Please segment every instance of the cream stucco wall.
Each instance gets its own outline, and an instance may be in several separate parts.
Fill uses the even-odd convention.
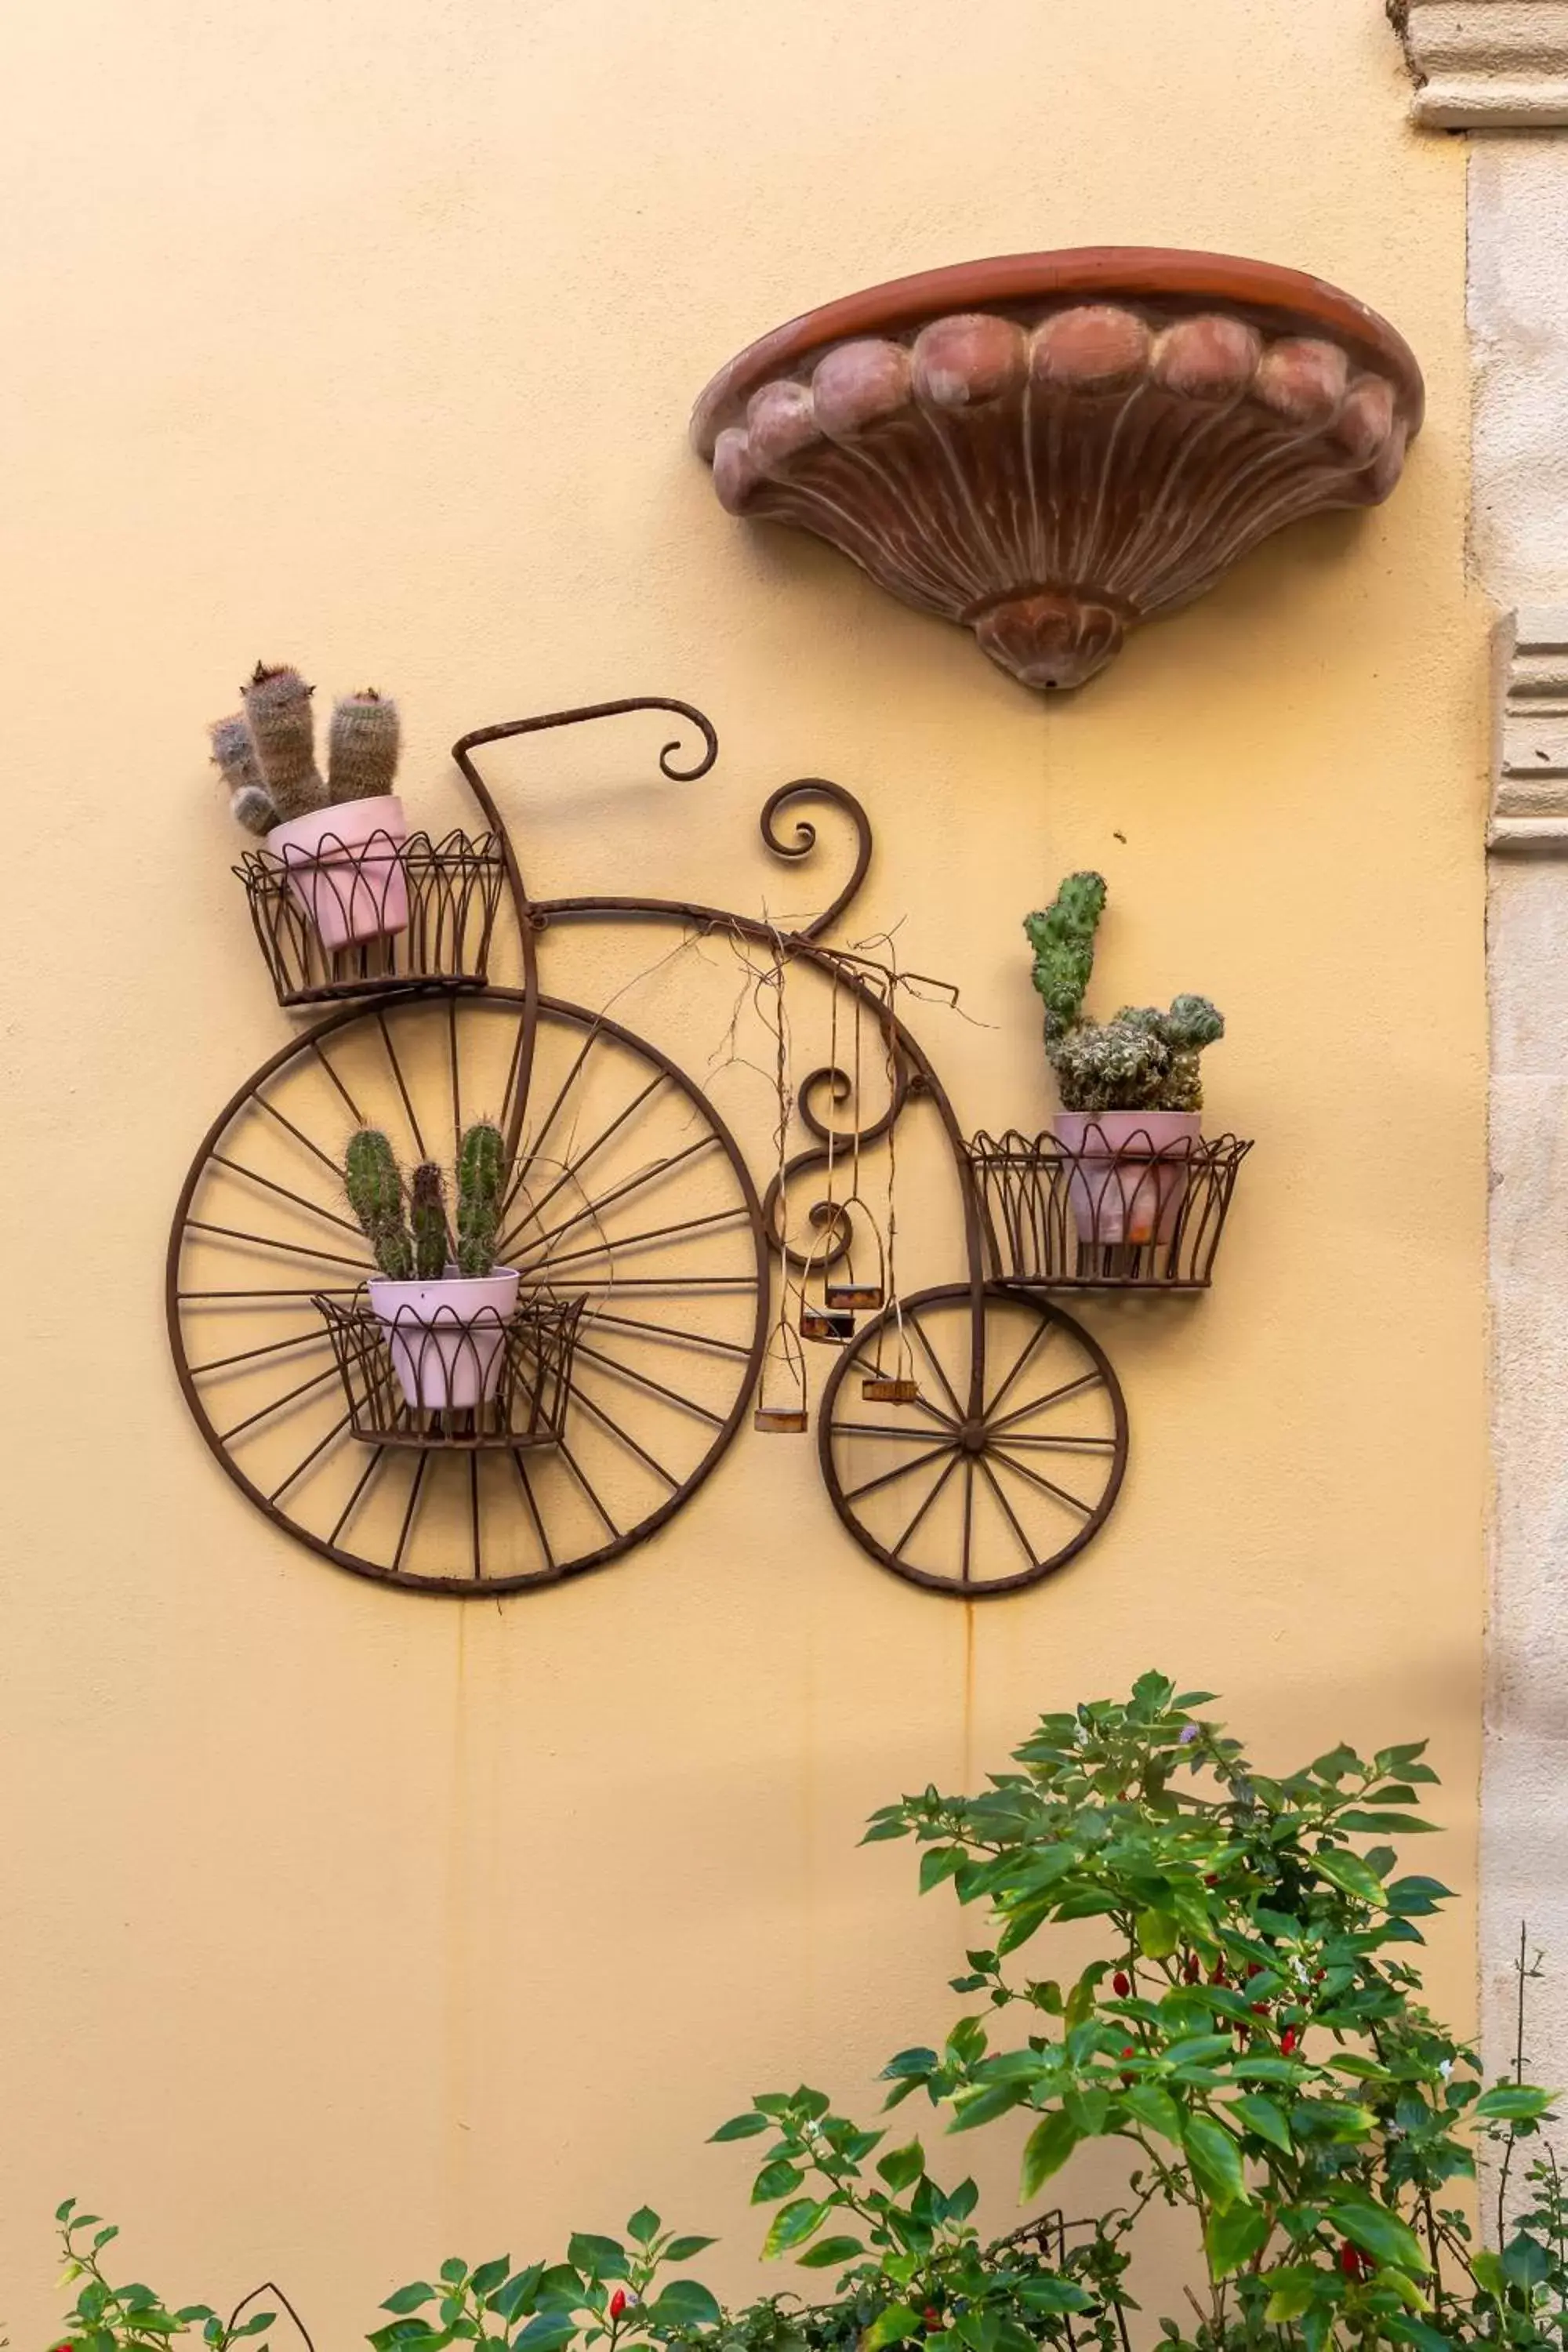
[[[6,1135],[36,1230],[14,1243],[6,1378],[0,2305],[15,2344],[48,2340],[51,2207],[70,2189],[126,2221],[136,2273],[218,2296],[276,2275],[332,2343],[351,2340],[386,2286],[450,2248],[543,2250],[572,2222],[613,2226],[639,2197],[723,2237],[730,2283],[751,2277],[742,2166],[701,2138],[752,2088],[804,2075],[853,2097],[883,2055],[946,2016],[951,1915],[913,1902],[902,1851],[853,1852],[864,1811],[904,1785],[983,1770],[1040,1706],[1115,1685],[1152,1661],[1217,1688],[1269,1759],[1430,1731],[1447,1783],[1441,1870],[1471,1889],[1484,1525],[1480,610],[1461,585],[1466,448],[1462,152],[1401,127],[1399,58],[1373,0],[830,5],[780,12],[720,0],[235,7],[61,0],[10,12],[4,84],[7,633]],[[745,1437],[667,1537],[605,1576],[502,1606],[455,1607],[361,1584],[287,1544],[216,1474],[183,1412],[161,1333],[160,1250],[183,1169],[213,1109],[282,1037],[226,869],[234,845],[203,775],[199,728],[263,648],[341,686],[373,674],[404,697],[426,810],[458,814],[444,748],[465,726],[612,693],[669,691],[712,709],[726,757],[701,787],[650,789],[638,744],[599,755],[626,794],[573,796],[582,761],[515,765],[510,804],[552,887],[652,887],[755,905],[769,884],[749,845],[762,792],[803,769],[851,783],[882,827],[868,909],[993,1028],[931,1034],[969,1120],[1034,1123],[1047,1101],[1016,919],[1070,865],[1102,863],[1116,893],[1105,992],[1209,987],[1232,1018],[1211,1079],[1215,1113],[1259,1141],[1213,1297],[1160,1319],[1097,1316],[1126,1379],[1137,1451],[1123,1503],[1100,1543],[1055,1583],[971,1614],[888,1580],[840,1536],[806,1453]],[[1431,421],[1389,509],[1297,530],[1070,705],[1044,709],[812,543],[747,537],[721,516],[682,437],[687,404],[715,363],[789,311],[904,269],[1031,246],[1122,240],[1215,247],[1315,269],[1390,314],[1428,369]],[[1462,1911],[1433,1951],[1437,2001],[1471,2012],[1473,1925]]]

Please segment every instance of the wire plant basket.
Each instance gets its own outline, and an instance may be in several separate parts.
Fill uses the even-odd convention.
[[[1253,1145],[1228,1134],[1212,1139],[1195,1137],[1156,1147],[1148,1134],[1112,1143],[1091,1121],[1079,1149],[1070,1149],[1047,1133],[1030,1139],[1013,1129],[997,1138],[980,1132],[966,1146],[998,1275],[1003,1281],[1041,1289],[1194,1291],[1208,1288],[1240,1166]]]
[[[247,852],[234,870],[247,888],[253,926],[279,1004],[287,1007],[365,996],[426,983],[484,985],[495,922],[506,876],[501,845],[493,833],[473,838],[456,829],[437,843],[425,832],[403,838],[381,832],[362,843],[326,842],[318,856],[280,858],[266,849]]]
[[[354,1437],[375,1445],[468,1450],[542,1448],[560,1444],[571,1399],[573,1360],[586,1297],[528,1297],[504,1319],[490,1307],[466,1318],[444,1307],[427,1320],[402,1311],[390,1320],[372,1311],[361,1292],[348,1306],[323,1295],[313,1301],[327,1328],[346,1400],[349,1429]]]

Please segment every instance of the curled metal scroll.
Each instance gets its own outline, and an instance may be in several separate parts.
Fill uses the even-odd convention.
[[[902,1114],[911,1093],[911,1074],[895,1039],[890,1055],[894,1083],[889,1103],[877,1118],[858,1129],[829,1127],[811,1105],[812,1092],[826,1085],[833,1104],[847,1102],[855,1091],[849,1074],[829,1064],[814,1070],[802,1081],[795,1106],[802,1124],[818,1140],[793,1156],[771,1181],[763,1199],[763,1225],[771,1245],[791,1269],[803,1274],[825,1273],[847,1255],[854,1235],[845,1202],[822,1200],[813,1202],[808,1213],[812,1229],[824,1237],[806,1252],[791,1244],[784,1229],[782,1206],[789,1187],[808,1171],[826,1167],[831,1158],[863,1150],[886,1138]]]
[[[758,824],[762,837],[770,853],[786,861],[798,862],[809,856],[816,846],[817,828],[806,816],[796,817],[794,843],[783,839],[774,828],[774,818],[793,803],[809,796],[827,803],[848,817],[856,833],[857,853],[852,873],[837,898],[809,923],[795,929],[793,938],[816,940],[834,927],[858,895],[870,866],[873,845],[871,824],[861,803],[843,786],[825,778],[808,777],[793,781],[774,790],[763,805]]]

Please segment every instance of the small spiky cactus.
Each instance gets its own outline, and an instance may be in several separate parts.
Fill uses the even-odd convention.
[[[329,730],[328,791],[331,803],[390,794],[394,788],[400,747],[399,716],[396,703],[370,689],[335,702]]]
[[[1026,917],[1024,927],[1034,952],[1033,982],[1044,1001],[1046,1045],[1065,1109],[1086,1112],[1141,1108],[1196,1111],[1203,1106],[1199,1055],[1224,1034],[1224,1018],[1207,999],[1187,993],[1175,998],[1167,1013],[1152,1007],[1123,1007],[1110,1022],[1100,1024],[1084,1018],[1083,1001],[1092,971],[1095,934],[1106,903],[1107,885],[1099,874],[1081,872],[1066,877],[1050,908]]]
[[[379,1272],[392,1280],[408,1280],[415,1274],[415,1249],[405,1217],[403,1182],[390,1142],[383,1130],[364,1127],[354,1133],[347,1147],[344,1179],[349,1203],[371,1245]]]
[[[327,805],[326,788],[316,766],[310,688],[291,667],[269,668],[259,663],[244,691],[246,719],[264,782],[281,823],[305,816]]]
[[[501,1213],[505,1170],[504,1142],[500,1130],[491,1121],[477,1121],[461,1137],[457,1169],[458,1202],[458,1263],[461,1275],[471,1277],[488,1276],[494,1268]]]
[[[438,1164],[426,1160],[415,1169],[409,1184],[409,1213],[416,1278],[426,1282],[442,1278],[451,1255],[444,1178]]]
[[[276,809],[263,781],[244,713],[237,713],[213,723],[208,730],[214,761],[229,792],[231,811],[238,822],[249,832],[261,836],[279,822]]]

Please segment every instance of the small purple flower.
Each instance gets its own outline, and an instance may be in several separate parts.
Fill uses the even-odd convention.
[[[1200,1737],[1201,1727],[1194,1723],[1187,1723],[1179,1735],[1179,1745],[1189,1746]]]

